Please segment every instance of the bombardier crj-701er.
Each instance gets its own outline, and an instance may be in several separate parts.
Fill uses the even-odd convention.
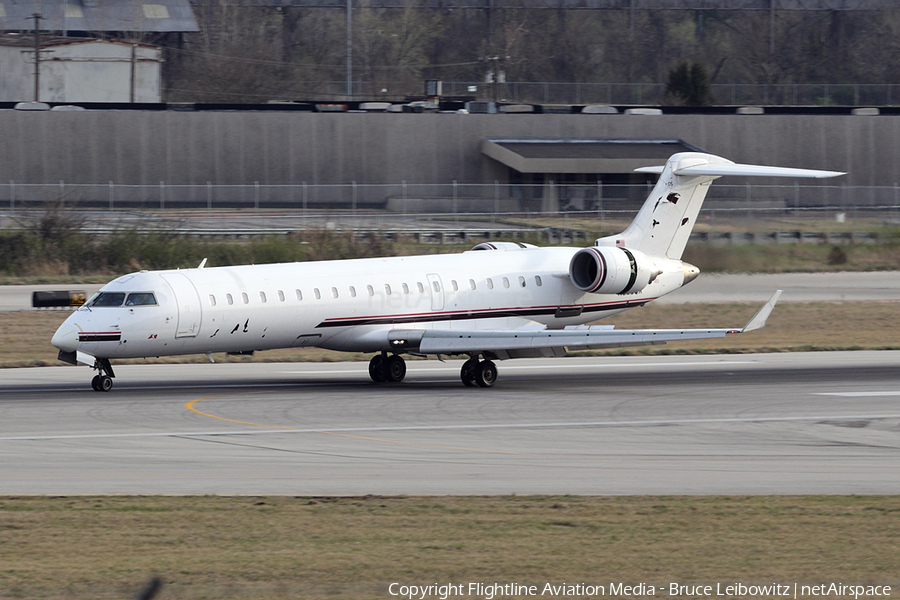
[[[202,268],[173,270],[132,273],[111,281],[63,323],[51,340],[63,362],[88,364],[98,372],[91,384],[96,391],[109,391],[114,375],[110,359],[206,353],[247,353],[258,350],[311,346],[341,351],[376,353],[369,363],[369,374],[375,382],[402,382],[407,370],[402,354],[468,356],[459,373],[465,386],[491,387],[498,378],[494,360],[563,355],[567,349],[603,348],[658,344],[668,341],[718,337],[762,328],[777,299],[779,291],[742,329],[624,330],[585,324],[644,304],[676,290],[698,277],[698,269],[680,259],[711,182],[722,175],[831,178],[838,172],[734,164],[726,159],[702,153],[673,154],[665,166],[637,169],[661,177],[631,225],[621,234],[601,238],[588,248],[542,248],[520,243],[482,243],[460,254]]]

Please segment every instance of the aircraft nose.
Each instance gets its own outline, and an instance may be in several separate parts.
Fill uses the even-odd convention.
[[[65,321],[52,336],[51,344],[62,351],[69,352],[76,352],[78,341],[78,331],[74,326]]]

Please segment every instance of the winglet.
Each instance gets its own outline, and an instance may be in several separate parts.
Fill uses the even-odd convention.
[[[752,317],[741,331],[743,333],[763,328],[765,325],[767,319],[773,310],[783,290],[777,290],[762,308]]]

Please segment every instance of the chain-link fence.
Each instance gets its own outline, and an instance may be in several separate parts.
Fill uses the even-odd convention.
[[[543,184],[492,183],[488,184],[441,183],[416,185],[412,183],[320,185],[302,183],[295,185],[269,185],[256,182],[245,185],[224,185],[209,183],[202,185],[173,184],[162,181],[154,185],[115,184],[74,184],[62,181],[52,184],[0,184],[0,207],[11,210],[44,208],[51,204],[73,208],[118,210],[207,210],[236,209],[256,211],[289,210],[294,211],[323,210],[352,212],[382,208],[396,214],[463,214],[624,213],[637,211],[652,189],[651,184],[573,184],[550,182]],[[789,214],[813,211],[853,212],[896,211],[900,205],[900,186],[798,185],[717,184],[711,188],[705,207],[709,210],[754,214]]]

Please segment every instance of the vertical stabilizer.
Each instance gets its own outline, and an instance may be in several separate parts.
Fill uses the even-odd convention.
[[[649,256],[680,259],[696,221],[712,181],[724,175],[803,178],[820,178],[833,177],[845,174],[840,172],[736,164],[718,156],[702,153],[678,153],[669,158],[665,166],[641,168],[638,172],[660,173],[660,177],[655,187],[634,220],[626,230],[620,234],[595,240],[598,246],[616,246],[639,250]]]
[[[672,156],[662,170],[659,180],[631,225],[621,234],[597,240],[598,245],[615,245],[638,250],[652,256],[680,259],[711,183],[717,177],[706,175],[675,175],[676,171],[691,166],[718,164],[732,165],[731,161],[712,155],[700,153],[680,153]],[[646,172],[659,172],[659,167],[642,170]]]

